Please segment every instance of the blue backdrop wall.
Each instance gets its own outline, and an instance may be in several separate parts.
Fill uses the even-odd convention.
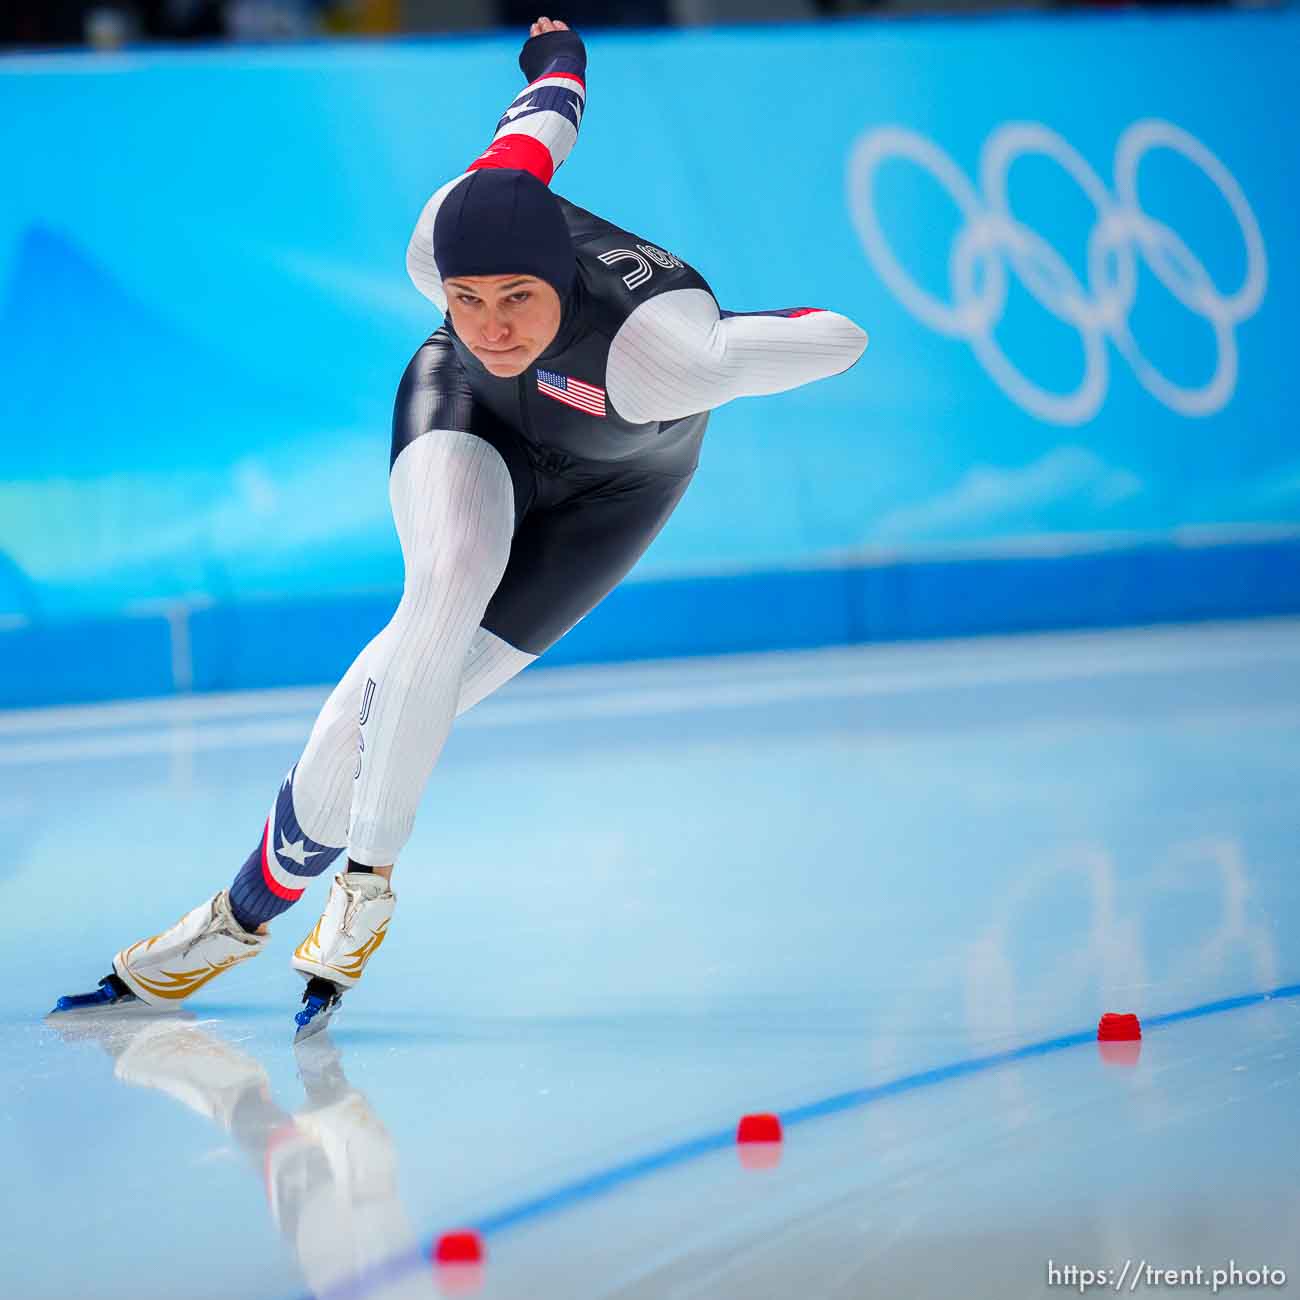
[[[733,311],[806,303],[842,309],[869,329],[873,346],[850,374],[777,398],[738,401],[714,415],[696,483],[631,580],[547,656],[562,661],[1300,609],[1300,384],[1290,307],[1300,299],[1300,13],[1280,12],[926,21],[594,36],[583,137],[554,188],[697,265]],[[513,36],[429,42],[0,58],[0,657],[0,705],[332,679],[393,608],[402,572],[385,496],[391,399],[406,360],[439,319],[404,276],[404,246],[423,200],[479,151],[519,83]]]

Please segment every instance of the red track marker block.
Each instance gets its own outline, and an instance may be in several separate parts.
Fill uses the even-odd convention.
[[[483,1282],[484,1247],[479,1234],[470,1229],[445,1233],[438,1240],[433,1251],[435,1279],[439,1293],[445,1296],[460,1296],[473,1294],[480,1290]]]
[[[781,1141],[783,1136],[780,1120],[775,1114],[761,1113],[744,1115],[738,1124],[736,1139],[739,1144],[754,1143],[776,1143]]]
[[[484,1250],[480,1236],[477,1232],[470,1230],[448,1232],[439,1237],[434,1250],[434,1259],[438,1264],[477,1264],[483,1262]]]
[[[782,1127],[779,1118],[773,1114],[762,1113],[743,1116],[738,1125],[736,1137],[739,1157],[743,1166],[749,1169],[772,1168],[779,1164],[781,1156]]]
[[[1098,1042],[1112,1042],[1136,1041],[1142,1038],[1139,1018],[1134,1014],[1104,1013],[1098,1025]]]

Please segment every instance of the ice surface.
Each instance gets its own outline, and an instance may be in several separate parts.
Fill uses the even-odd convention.
[[[0,816],[9,917],[0,994],[7,1201],[0,1239],[6,1297],[432,1297],[461,1286],[492,1297],[1047,1296],[1048,1266],[1275,1267],[1297,1286],[1300,1171],[1300,983],[1300,623],[1284,622],[907,646],[529,673],[458,723],[393,881],[399,901],[390,939],[314,1054],[291,1044],[300,983],[287,959],[324,900],[324,881],[274,927],[269,953],[203,990],[187,1015],[42,1020],[57,995],[92,988],[117,947],[163,926],[228,880],[257,838],[269,799],[302,745],[323,689],[0,716]],[[1147,1029],[1136,1064],[1108,1064],[1090,1040],[982,1070],[961,1063],[1094,1027],[1103,1010],[1154,1016],[1275,989],[1281,996]],[[744,1111],[782,1111],[920,1074],[899,1090],[789,1125],[778,1165],[747,1170],[725,1138]],[[481,1276],[435,1274],[427,1251],[442,1230],[480,1226],[488,1250]]]

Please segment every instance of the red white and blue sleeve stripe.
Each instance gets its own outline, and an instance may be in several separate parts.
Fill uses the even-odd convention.
[[[551,61],[545,71],[516,96],[500,119],[490,145],[463,173],[441,187],[425,205],[407,249],[407,270],[418,289],[445,312],[446,298],[433,256],[433,228],[438,209],[452,189],[477,168],[510,168],[528,171],[547,184],[574,147],[585,106],[585,78],[582,60],[564,53]]]
[[[543,75],[531,82],[512,102],[500,119],[491,144],[470,166],[469,170],[488,167],[516,168],[528,171],[547,184],[575,146],[585,106],[585,80],[577,59],[562,57],[552,62]]]

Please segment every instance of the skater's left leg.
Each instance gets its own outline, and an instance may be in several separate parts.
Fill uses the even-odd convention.
[[[537,655],[518,648],[481,626],[474,635],[462,672],[455,716],[460,716],[493,693],[537,659]]]

